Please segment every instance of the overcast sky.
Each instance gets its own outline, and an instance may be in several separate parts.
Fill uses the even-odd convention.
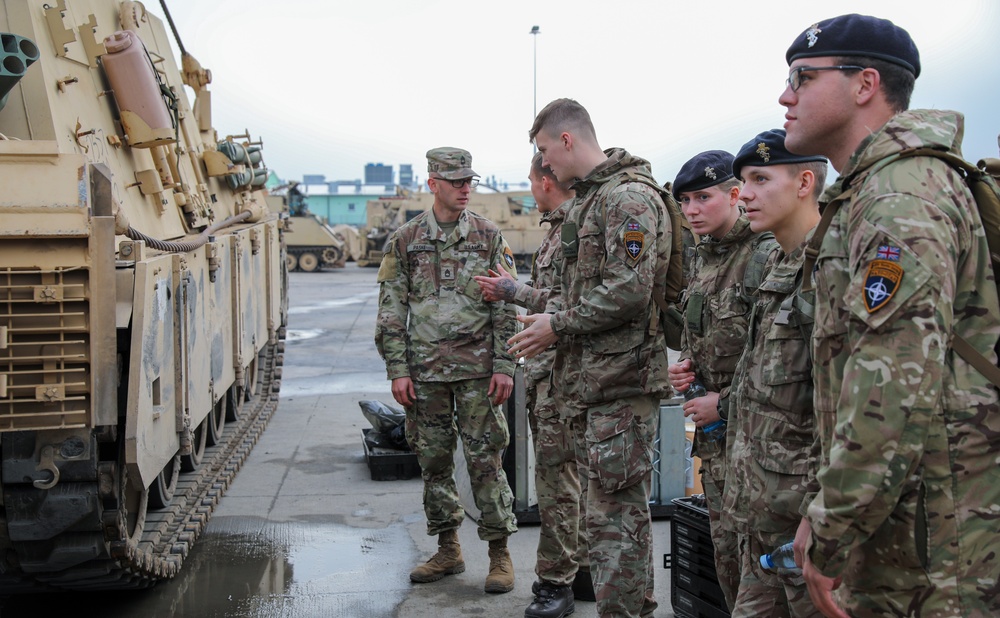
[[[362,178],[365,163],[412,164],[417,178],[426,179],[425,151],[436,146],[459,146],[471,151],[476,172],[515,184],[524,180],[533,150],[526,136],[536,110],[558,97],[574,98],[589,109],[602,147],[621,147],[649,160],[659,182],[671,181],[684,161],[706,149],[734,151],[760,131],[782,127],[784,110],[777,102],[788,73],[783,54],[796,35],[816,21],[855,11],[890,19],[910,32],[920,49],[922,66],[911,106],[959,110],[966,115],[964,155],[971,160],[998,155],[1000,115],[1000,3],[993,0],[809,1],[561,1],[448,2],[433,0],[167,0],[185,48],[213,73],[213,120],[222,137],[248,130],[263,139],[265,164],[284,179],[301,180],[303,174],[323,174],[329,180]],[[160,3],[147,0],[147,10],[162,16]]]

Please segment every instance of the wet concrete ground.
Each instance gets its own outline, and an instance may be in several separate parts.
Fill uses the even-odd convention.
[[[524,525],[509,540],[516,571],[516,588],[508,594],[486,595],[482,588],[488,568],[487,545],[477,538],[475,522],[467,520],[459,532],[468,571],[431,584],[413,585],[408,578],[409,569],[431,556],[437,540],[426,535],[421,480],[373,481],[364,454],[361,430],[371,427],[357,403],[366,399],[393,402],[382,362],[372,344],[377,303],[376,270],[349,263],[345,269],[291,275],[289,331],[279,408],[192,551],[179,577],[146,591],[14,597],[0,601],[0,614],[3,618],[54,613],[99,615],[109,618],[140,616],[148,617],[353,618],[390,617],[520,617],[531,599],[538,525]],[[670,617],[669,572],[662,568],[663,554],[669,551],[669,519],[656,519],[653,526],[658,618]],[[596,617],[594,603],[577,602],[574,618]]]

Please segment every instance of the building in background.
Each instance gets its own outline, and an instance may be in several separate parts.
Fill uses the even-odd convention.
[[[365,185],[389,185],[393,184],[394,180],[393,166],[387,166],[381,163],[367,163],[364,171]]]
[[[414,185],[414,179],[412,165],[408,164],[400,164],[399,179],[398,183],[401,187],[410,188]]]

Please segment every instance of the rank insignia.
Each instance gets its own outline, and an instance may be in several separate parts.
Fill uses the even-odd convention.
[[[864,287],[864,300],[867,311],[872,313],[886,305],[897,290],[904,273],[903,269],[897,262],[884,259],[875,259],[868,266]]]
[[[507,245],[504,248],[503,256],[506,264],[509,268],[513,268],[515,263],[515,259],[511,249]]]
[[[717,175],[715,169],[709,166],[704,169],[705,176],[712,180],[717,180]]]
[[[624,234],[623,239],[626,251],[633,260],[638,260],[644,248],[644,234],[639,231],[626,231]]]
[[[441,280],[455,280],[455,269],[449,265],[444,265],[441,270]]]
[[[814,46],[818,41],[818,36],[822,31],[819,27],[819,23],[815,23],[806,32],[805,34],[808,40],[808,47],[810,48]]]
[[[881,259],[893,261],[899,261],[900,257],[900,249],[901,248],[889,245],[879,245],[877,251],[877,259]]]
[[[770,159],[769,147],[764,142],[760,142],[757,148],[756,153],[763,159],[764,163],[768,163]]]

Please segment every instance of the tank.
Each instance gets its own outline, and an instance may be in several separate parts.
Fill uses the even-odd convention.
[[[314,272],[326,268],[343,268],[350,254],[344,236],[308,210],[302,195],[297,188],[297,182],[290,183],[274,188],[266,198],[271,210],[277,212],[287,210],[288,216],[283,223],[286,246],[286,266],[288,271]]]
[[[543,226],[540,212],[535,207],[529,191],[502,193],[471,193],[467,209],[487,218],[500,228],[515,257],[515,261],[519,270],[526,272],[530,267],[533,255],[540,245],[548,226]],[[420,193],[408,196],[392,197],[372,200],[367,203],[367,224],[363,231],[366,241],[364,255],[356,260],[360,266],[379,266],[386,242],[392,231],[422,212],[432,207],[434,197],[432,193]]]
[[[277,405],[287,314],[287,278],[281,213],[269,210],[261,187],[266,174],[261,143],[246,131],[225,136],[212,127],[209,72],[183,49],[178,68],[164,23],[138,3],[113,0],[4,0],[0,23],[3,53],[0,87],[6,102],[0,117],[0,341],[0,556],[0,594],[67,589],[92,590],[141,588],[175,576]]]

